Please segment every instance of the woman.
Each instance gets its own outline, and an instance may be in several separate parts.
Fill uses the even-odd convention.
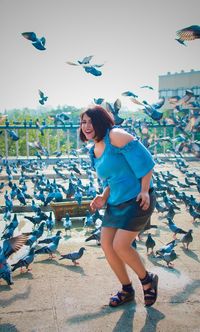
[[[100,209],[106,205],[105,213],[102,224],[101,237],[101,245],[107,260],[122,286],[122,290],[110,298],[109,306],[114,307],[134,299],[134,290],[130,279],[127,272],[126,265],[128,265],[135,271],[141,282],[143,289],[145,306],[150,306],[154,304],[157,298],[158,275],[147,272],[136,250],[131,247],[133,241],[141,230],[143,230],[149,219],[154,209],[155,203],[155,195],[153,191],[152,176],[152,170],[155,164],[148,150],[134,137],[122,129],[114,127],[114,121],[111,114],[99,105],[88,109],[81,114],[80,135],[80,139],[84,142],[94,140],[94,145],[90,151],[91,160],[99,178],[103,181],[103,194],[95,196],[90,205],[92,211]]]

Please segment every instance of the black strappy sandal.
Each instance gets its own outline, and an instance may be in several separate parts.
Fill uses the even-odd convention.
[[[151,285],[147,290],[145,290],[143,289],[144,294],[144,298],[145,306],[148,307],[152,306],[156,301],[157,300],[158,290],[158,275],[154,274],[150,272],[147,272],[146,277],[143,279],[142,280],[140,279],[142,285],[152,284]]]
[[[109,306],[114,307],[116,307],[130,301],[134,300],[135,296],[135,292],[134,290],[130,292],[126,292],[122,290],[123,291],[116,292],[118,293],[110,298]]]

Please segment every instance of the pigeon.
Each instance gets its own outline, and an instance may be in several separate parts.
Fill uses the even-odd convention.
[[[70,253],[63,255],[60,256],[62,257],[58,260],[67,259],[68,259],[72,261],[74,265],[79,265],[79,262],[76,261],[81,258],[83,254],[86,249],[83,247],[82,246],[79,250],[79,251],[70,252]]]
[[[71,232],[72,222],[70,217],[69,214],[70,213],[66,213],[65,219],[64,217],[63,220],[63,226],[65,230],[65,231],[67,235],[67,231],[69,230],[71,234]]]
[[[28,267],[34,260],[35,253],[35,249],[36,248],[32,247],[27,255],[19,260],[19,261],[14,264],[11,264],[12,268],[12,272],[13,272],[17,269],[19,268],[21,269],[21,273],[23,272],[22,270],[24,266],[26,269],[26,271],[30,271],[32,269]]]
[[[60,239],[62,238],[61,236],[57,236],[53,241],[53,242],[50,243],[46,246],[42,247],[34,252],[36,253],[34,254],[49,254],[49,258],[51,258],[52,259],[56,257],[54,255],[53,257],[53,252],[54,254],[57,250],[59,243]]]
[[[145,245],[147,249],[147,256],[149,253],[149,249],[151,249],[151,254],[153,254],[153,248],[154,248],[156,244],[151,235],[151,233],[148,233],[148,235],[147,239],[145,243]]]
[[[157,250],[156,251],[156,255],[162,255],[166,253],[170,253],[172,250],[177,244],[177,240],[174,240],[170,242],[163,246]]]
[[[134,93],[130,91],[126,91],[122,93],[122,96],[129,96],[127,97],[139,98],[137,97],[139,96]]]
[[[25,32],[21,33],[23,37],[31,41],[32,41],[32,45],[37,49],[43,51],[41,50],[46,50],[45,46],[46,42],[46,41],[45,37],[38,38],[35,32]]]
[[[118,116],[120,115],[118,115],[120,108],[121,110],[121,103],[120,99],[117,99],[112,106],[110,103],[106,102],[106,108],[108,112],[111,112],[114,118],[115,125],[121,125],[123,123],[124,119]]]
[[[193,237],[192,234],[193,230],[191,229],[185,234],[184,234],[180,240],[183,244],[185,248],[185,245],[187,250],[188,250],[189,244],[193,241]]]
[[[142,85],[144,86],[140,86],[140,88],[146,88],[150,90],[154,90],[155,89],[151,86],[147,85]]]
[[[4,240],[2,245],[0,245],[0,279],[4,279],[7,283],[8,285],[12,285],[13,283],[11,268],[7,261],[7,260],[13,253],[18,251],[25,243],[27,239],[27,236],[22,234],[15,237],[11,238],[7,240]]]
[[[198,39],[200,38],[200,26],[198,25],[191,25],[191,26],[178,30],[176,33],[178,37],[176,40],[180,43],[185,45],[184,42],[185,41],[189,41],[193,40]]]
[[[30,233],[26,242],[25,245],[32,247],[37,240],[43,235],[44,231],[45,222],[43,222],[45,221],[41,222],[38,228],[31,233]]]
[[[61,235],[62,231],[60,230],[58,230],[55,235],[53,235],[49,237],[47,237],[41,240],[40,239],[38,243],[40,243],[38,244],[44,243],[48,244],[55,241],[57,237],[59,237]]]
[[[17,133],[13,130],[8,130],[7,128],[7,131],[10,137],[13,141],[18,141],[19,139],[19,137]]]
[[[67,61],[66,63],[70,65],[77,66],[82,66],[85,71],[86,72],[91,74],[95,76],[101,76],[102,74],[101,70],[96,69],[103,66],[103,64],[91,64],[90,62],[93,57],[93,55],[90,56],[87,56],[82,59],[84,60],[79,60],[76,62]]]
[[[173,265],[172,261],[173,261],[178,257],[173,248],[169,253],[165,253],[157,256],[156,257],[161,259],[165,261],[166,262],[168,267],[173,267]]]
[[[50,233],[52,233],[52,231],[55,226],[55,220],[52,216],[52,211],[50,211],[50,214],[48,218],[46,219],[45,224],[46,222],[47,231]]]
[[[143,110],[145,113],[146,114],[154,120],[159,122],[162,118],[163,117],[163,113],[158,111],[156,107],[154,106],[157,104],[153,105],[153,104],[151,105],[146,102],[144,104],[144,100],[143,102],[145,107]]]
[[[96,231],[95,229],[95,233],[94,231],[90,236],[85,239],[85,243],[86,242],[93,240],[96,240],[96,244],[99,245],[100,245],[101,230],[99,227]]]
[[[173,221],[173,220],[168,217],[167,219],[168,223],[168,225],[170,229],[174,234],[174,238],[176,238],[176,235],[179,234],[185,234],[188,232],[184,230],[176,225]]]
[[[159,214],[159,212],[163,213],[169,210],[168,209],[166,206],[165,206],[161,204],[157,201],[156,200],[156,204],[155,207],[158,212]]]
[[[40,89],[38,90],[40,98],[39,101],[39,102],[41,105],[45,105],[43,104],[47,101],[48,97],[46,96],[45,95]]]
[[[104,99],[105,98],[95,98],[93,99],[95,104],[100,105],[103,103]]]
[[[189,204],[189,210],[188,210],[190,215],[193,217],[193,221],[194,223],[196,219],[200,219],[200,213],[195,210],[191,204]]]

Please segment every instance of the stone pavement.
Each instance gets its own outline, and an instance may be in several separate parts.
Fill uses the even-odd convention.
[[[38,255],[33,263],[31,272],[21,274],[19,269],[13,273],[14,284],[10,287],[2,280],[0,287],[0,331],[7,331],[34,332],[38,331],[56,332],[67,331],[98,332],[123,331],[128,332],[133,331],[152,332],[150,331],[191,332],[200,331],[200,248],[199,239],[200,233],[199,223],[191,226],[194,231],[194,239],[188,251],[184,249],[181,244],[176,245],[176,253],[180,256],[174,263],[174,269],[168,268],[165,262],[158,260],[152,255],[147,256],[145,247],[146,233],[138,243],[137,249],[141,254],[147,268],[159,274],[159,294],[158,299],[154,307],[147,309],[143,306],[143,297],[141,287],[134,273],[130,271],[136,293],[136,301],[113,309],[107,306],[109,296],[119,288],[119,284],[112,273],[106,261],[101,247],[96,245],[95,241],[85,243],[85,230],[78,228],[72,229],[72,237],[66,238],[59,246],[59,253],[66,253],[72,250],[77,250],[80,246],[84,245],[86,249],[79,266],[75,266],[68,260],[59,260],[59,255],[53,260],[48,259],[47,255]],[[151,231],[156,243],[156,249],[172,239],[172,234],[167,231],[166,224],[155,211],[153,221],[159,223],[159,228]],[[184,221],[177,219],[177,223],[181,223],[183,228],[187,226],[190,221],[186,217]]]
[[[130,273],[136,293],[135,302],[128,303],[118,308],[111,308],[107,305],[110,296],[121,287],[107,264],[101,247],[96,245],[95,241],[85,242],[85,229],[76,223],[73,227],[71,237],[65,237],[61,242],[58,249],[62,255],[72,250],[76,250],[84,246],[86,251],[80,261],[80,266],[74,266],[69,260],[59,260],[59,254],[52,260],[46,255],[37,255],[32,266],[32,272],[20,273],[19,269],[13,273],[14,283],[10,288],[3,279],[0,285],[0,331],[39,332],[69,332],[74,331],[79,332],[129,332],[133,331],[152,332],[156,331],[165,332],[196,332],[200,330],[200,219],[192,224],[192,219],[184,205],[180,203],[181,211],[175,215],[174,220],[178,226],[186,230],[193,229],[193,241],[187,251],[180,242],[175,248],[178,257],[174,262],[174,268],[168,268],[165,262],[156,258],[152,255],[147,255],[145,244],[147,233],[146,231],[137,245],[137,250],[141,255],[147,269],[157,273],[159,277],[159,292],[158,299],[155,305],[148,309],[143,306],[143,296],[141,286],[135,274],[130,270]],[[173,239],[173,235],[167,226],[166,219],[160,214],[154,212],[151,224],[157,224],[158,229],[150,229],[156,244],[155,250]],[[199,199],[199,195],[195,189],[190,189],[192,193]],[[18,258],[14,256],[11,261]],[[20,255],[19,251],[14,255]],[[61,224],[56,226],[60,228]]]

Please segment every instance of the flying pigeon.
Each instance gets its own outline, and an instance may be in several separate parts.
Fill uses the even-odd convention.
[[[114,118],[115,124],[117,125],[121,125],[123,123],[124,119],[120,117],[119,116],[118,114],[121,107],[121,103],[120,99],[117,99],[112,106],[111,103],[107,102],[106,103],[106,107],[107,111],[112,113]]]
[[[82,59],[84,60],[78,60],[77,62],[67,61],[66,63],[70,65],[77,66],[82,66],[85,71],[86,72],[91,74],[95,76],[101,76],[102,74],[102,72],[96,68],[99,68],[103,66],[103,64],[91,64],[90,62],[93,57],[93,55],[90,56],[87,56]]]
[[[184,45],[184,41],[191,41],[200,38],[200,26],[198,25],[191,25],[191,26],[178,30],[176,33],[178,37],[176,40],[180,43]]]
[[[122,96],[129,96],[127,97],[139,98],[137,97],[139,96],[134,93],[130,91],[126,91],[122,93]]]
[[[17,236],[3,241],[3,243],[0,247],[0,279],[4,279],[7,283],[8,285],[12,285],[13,283],[12,277],[11,268],[7,260],[11,255],[12,254],[20,249],[25,243],[27,239],[27,236],[25,235],[19,235]]]
[[[25,38],[33,42],[32,43],[32,44],[36,49],[41,50],[46,50],[45,45],[46,41],[45,37],[38,38],[36,34],[33,32],[24,32],[23,31],[22,36]]]
[[[39,102],[41,105],[45,105],[43,104],[47,101],[48,97],[46,96],[45,95],[40,89],[38,90],[40,99],[39,98]]]
[[[150,90],[154,90],[155,89],[151,86],[147,85],[142,85],[144,86],[140,86],[140,88],[146,88]]]

